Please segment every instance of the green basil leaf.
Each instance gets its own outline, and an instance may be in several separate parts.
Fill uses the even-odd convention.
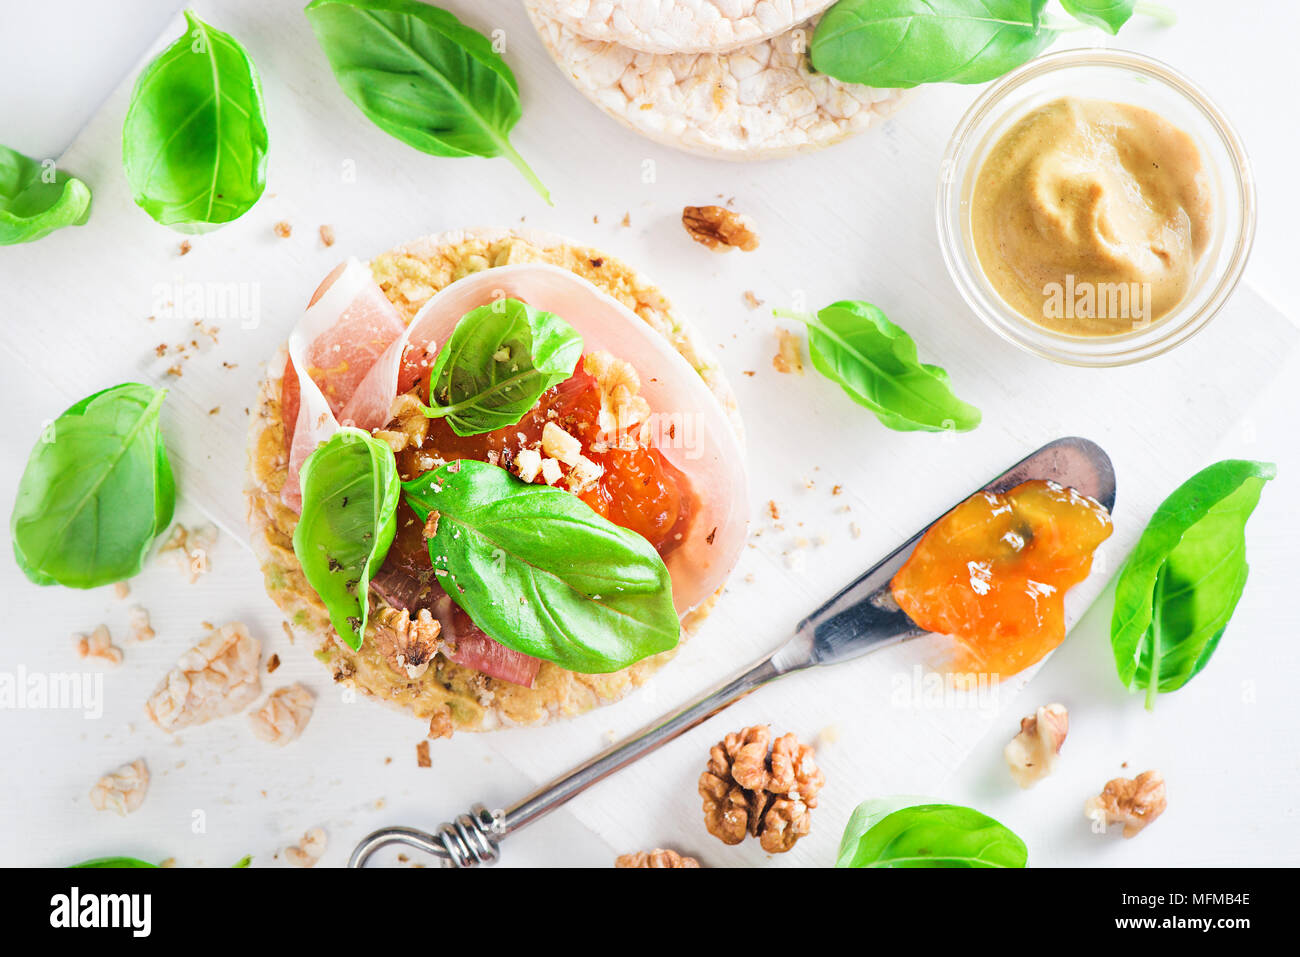
[[[843,81],[888,88],[906,88],[932,82],[981,83],[999,77],[1036,56],[1056,38],[1056,32],[1042,27],[1042,14],[1047,0],[840,0],[825,13],[815,29],[810,51],[813,68]]]
[[[1136,0],[1062,0],[1062,6],[1067,13],[1081,22],[1104,29],[1113,34],[1117,34],[1119,30],[1132,16],[1135,10]]]
[[[28,459],[9,524],[16,560],[29,579],[41,585],[57,583],[76,588],[91,588],[127,579],[139,572],[155,537],[172,519],[176,489],[161,434],[159,418],[165,392],[142,384],[128,383],[94,394],[73,405],[44,430]]]
[[[776,310],[778,316],[798,319],[808,325],[809,351],[815,369],[838,384],[853,401],[871,410],[886,427],[898,431],[969,431],[980,425],[981,411],[954,396],[946,369],[919,362],[915,343],[905,331],[888,320],[881,310],[867,302],[841,301],[819,310],[816,319],[784,310]]]
[[[469,436],[516,424],[533,408],[544,391],[571,377],[582,352],[582,337],[564,320],[514,299],[501,299],[468,312],[458,323],[444,346],[439,352],[430,375],[430,404],[424,414],[437,418],[446,418],[457,435]]]
[[[246,855],[240,859],[234,864],[232,865],[232,869],[242,869],[250,867],[251,863],[253,859],[252,855]]]
[[[56,230],[71,225],[83,225],[89,218],[92,192],[84,182],[53,166],[39,163],[10,148],[0,145],[0,245],[10,245],[38,240]]]
[[[575,495],[555,487],[523,483],[501,468],[472,460],[454,461],[403,485],[406,500],[422,521],[437,511],[436,532],[429,541],[430,556],[440,585],[480,628],[507,647],[585,674],[615,672],[645,657],[675,647],[681,634],[666,566],[650,542],[600,516]]]
[[[1023,868],[1027,861],[1027,848],[1019,837],[999,822],[971,808],[946,804],[906,804],[910,799],[881,799],[865,802],[856,809],[842,838],[836,868]]]
[[[355,651],[361,646],[368,617],[369,581],[384,561],[395,534],[400,482],[393,452],[388,445],[355,428],[342,428],[316,449],[303,463],[300,473],[303,502],[301,514],[293,538],[294,549],[308,582],[324,603],[337,634]]]
[[[1119,677],[1129,689],[1147,688],[1147,706],[1152,708],[1156,694],[1179,690],[1207,665],[1243,593],[1248,573],[1244,528],[1258,501],[1264,484],[1277,474],[1274,464],[1244,460],[1223,460],[1197,473],[1171,494],[1156,511],[1118,576],[1111,628],[1111,641]]]
[[[238,218],[254,205],[265,189],[268,138],[261,85],[257,70],[240,44],[229,35],[206,24],[186,10],[187,32],[147,66],[135,86],[123,129],[123,164],[136,203],[158,222],[183,232],[202,232]]]
[[[129,857],[105,857],[85,861],[73,865],[69,865],[69,869],[156,869],[158,865]]]
[[[506,157],[549,204],[549,193],[509,141],[509,134],[522,114],[516,78],[489,38],[468,27],[449,12],[415,0],[312,0],[304,10],[344,93],[382,130],[416,149],[438,156]]]

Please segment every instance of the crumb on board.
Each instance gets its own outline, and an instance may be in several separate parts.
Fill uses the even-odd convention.
[[[266,670],[267,674],[270,674],[277,670],[281,663],[279,656],[273,653],[269,658],[266,665]]]
[[[324,224],[319,227],[319,234],[322,244],[326,247],[331,247],[336,242],[336,237],[334,229],[332,225]]]
[[[743,300],[746,306],[751,310],[758,309],[765,301],[758,298],[754,292],[750,290],[746,290],[742,295]]]
[[[789,330],[783,329],[777,329],[778,350],[772,361],[774,368],[780,373],[802,375],[804,370],[800,337]]]
[[[292,227],[287,221],[281,220],[274,225],[274,231],[277,236],[283,239],[290,238],[292,231]]]
[[[432,765],[430,755],[428,740],[422,740],[416,745],[417,757],[417,766],[421,768],[430,768]]]
[[[183,240],[179,245],[179,255],[182,256],[187,255],[192,249],[192,243],[188,240]]]

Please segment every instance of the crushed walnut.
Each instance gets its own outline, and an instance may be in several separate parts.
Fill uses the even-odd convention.
[[[100,778],[90,791],[90,800],[95,810],[112,810],[123,816],[138,809],[143,803],[149,783],[149,774],[144,758],[133,761]]]
[[[1161,815],[1167,807],[1166,781],[1158,770],[1148,770],[1133,778],[1116,778],[1108,781],[1101,793],[1085,802],[1085,815],[1104,832],[1109,825],[1122,823],[1124,838],[1133,838]]]
[[[633,427],[647,422],[651,411],[648,402],[639,394],[641,383],[635,368],[628,362],[603,351],[594,351],[584,356],[583,370],[595,379],[600,393],[600,410],[598,414],[598,426],[605,436],[613,438],[620,447],[626,448],[640,438],[630,435]]]
[[[615,868],[700,868],[700,864],[695,858],[684,856],[673,850],[657,848],[650,851],[645,851],[620,855],[615,862]]]
[[[173,731],[243,711],[261,692],[259,669],[261,645],[242,623],[232,622],[212,631],[182,656],[167,674],[146,703],[146,713],[160,729]]]
[[[786,734],[772,741],[770,729],[762,724],[728,735],[711,749],[709,762],[698,783],[708,831],[728,845],[741,843],[747,833],[759,838],[762,848],[770,853],[785,853],[810,830],[810,811],[817,806],[817,796],[825,780],[815,761],[813,747],[801,745],[793,734]]]
[[[103,624],[98,624],[89,635],[83,634],[74,635],[78,654],[82,658],[94,657],[102,659],[113,665],[121,664],[123,657],[123,653],[121,649],[112,644],[111,635],[107,626]]]
[[[777,329],[778,349],[772,360],[774,368],[780,373],[802,375],[804,371],[801,340],[797,334],[785,329]]]
[[[294,866],[306,868],[313,867],[322,857],[326,849],[327,843],[327,836],[323,828],[312,828],[305,833],[297,846],[291,846],[285,849],[285,858]]]
[[[259,739],[278,746],[283,746],[299,737],[309,722],[314,709],[314,697],[311,691],[299,682],[278,689],[270,695],[264,704],[249,715],[252,731]]]
[[[113,584],[114,597],[120,600],[125,599],[130,593],[130,585],[125,581],[120,581]]]
[[[433,617],[428,609],[420,609],[415,620],[411,619],[409,611],[385,608],[376,615],[375,646],[393,670],[415,680],[423,675],[440,647],[441,624]]]
[[[711,205],[702,207],[688,206],[683,209],[682,218],[683,225],[693,240],[715,251],[727,252],[736,247],[744,251],[752,251],[758,248],[759,242],[758,236],[747,217],[721,206]]]
[[[390,408],[391,420],[389,424],[397,427],[376,430],[373,436],[389,445],[396,454],[409,448],[418,449],[422,447],[427,439],[430,419],[423,413],[423,405],[413,393],[404,393],[396,396]]]
[[[196,583],[197,579],[210,570],[209,552],[217,541],[217,531],[215,526],[210,524],[186,528],[183,524],[177,523],[159,548],[158,555],[169,559],[188,575],[190,584]]]
[[[417,766],[420,768],[430,768],[432,764],[431,760],[428,740],[423,740],[418,742],[416,747],[417,755]]]
[[[431,716],[427,738],[433,739],[452,738],[454,731],[454,727],[449,707],[444,706]]]
[[[292,234],[292,229],[291,224],[286,221],[282,220],[274,224],[274,231],[277,236],[284,239],[290,238]]]
[[[319,234],[322,244],[326,247],[330,247],[335,244],[336,238],[335,229],[330,225],[326,224],[319,227]]]
[[[156,637],[156,633],[152,627],[149,612],[142,606],[137,604],[130,607],[127,620],[129,639],[138,642],[148,641]]]
[[[1050,704],[1037,710],[1034,715],[1022,719],[1019,733],[1005,747],[1004,756],[1013,777],[1020,788],[1028,788],[1051,772],[1068,732],[1068,712],[1063,704]]]

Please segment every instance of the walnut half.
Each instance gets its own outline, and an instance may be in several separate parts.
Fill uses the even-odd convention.
[[[1110,824],[1124,824],[1123,837],[1133,838],[1163,813],[1167,806],[1166,784],[1162,774],[1155,770],[1148,770],[1133,778],[1116,778],[1109,781],[1100,794],[1085,802],[1085,816],[1100,826],[1103,833]]]
[[[1021,719],[1021,730],[1004,749],[1004,756],[1013,777],[1021,788],[1028,788],[1051,772],[1068,732],[1068,710],[1060,703],[1038,708],[1035,715]]]
[[[415,619],[411,619],[409,611],[384,608],[377,614],[375,635],[376,647],[394,671],[413,679],[418,679],[424,674],[440,645],[439,638],[442,629],[439,621],[433,618],[428,609],[420,609]]]
[[[688,206],[683,209],[682,218],[683,225],[691,238],[714,251],[729,252],[733,247],[745,251],[752,251],[758,248],[759,239],[748,218],[722,206],[711,205],[707,206]]]
[[[801,745],[792,733],[772,741],[769,727],[760,724],[729,735],[711,749],[708,765],[697,783],[708,831],[728,845],[741,843],[747,833],[759,838],[762,848],[772,854],[790,850],[810,829],[810,811],[817,806],[817,796],[825,780],[815,761],[813,747]]]
[[[657,848],[652,850],[621,855],[616,859],[615,868],[663,868],[667,869],[688,868],[700,868],[699,862],[692,857],[684,856],[673,850]]]

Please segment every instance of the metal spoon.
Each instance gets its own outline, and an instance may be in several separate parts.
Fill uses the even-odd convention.
[[[408,845],[440,858],[445,866],[466,867],[496,862],[503,838],[543,816],[607,777],[694,727],[774,678],[811,667],[838,663],[925,633],[895,604],[888,585],[927,529],[923,529],[801,621],[793,637],[747,670],[683,709],[660,720],[504,810],[490,811],[481,804],[431,833],[407,827],[384,827],[363,838],[350,857],[349,867],[362,867],[377,850],[392,844]],[[1110,459],[1098,445],[1083,438],[1069,437],[1050,442],[982,487],[982,491],[1003,492],[1027,480],[1048,480],[1073,488],[1112,510],[1115,497],[1115,477]]]

